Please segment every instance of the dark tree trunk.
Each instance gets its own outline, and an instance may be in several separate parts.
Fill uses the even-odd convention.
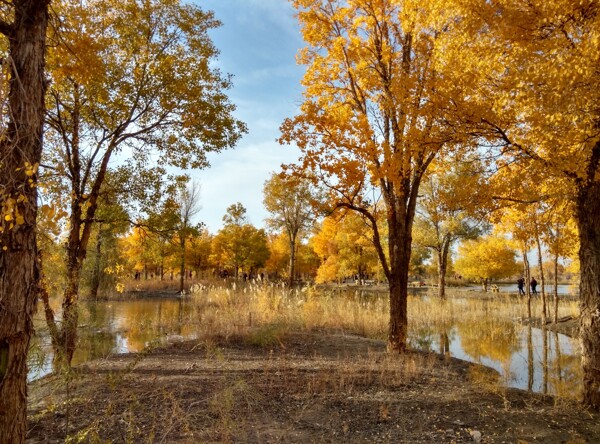
[[[37,173],[35,169],[41,160],[44,108],[45,82],[44,78],[45,60],[45,39],[48,20],[48,0],[15,0],[6,4],[12,4],[12,24],[0,20],[0,32],[8,38],[10,70],[7,117],[9,121],[0,143],[0,220],[2,230],[0,237],[0,443],[24,443],[26,433],[27,355],[30,338],[33,332],[32,317],[38,292],[40,274],[36,241],[37,189]],[[11,214],[12,220],[5,219]]]
[[[523,251],[524,273],[524,277],[525,281],[524,283],[527,299],[527,305],[528,317],[530,320],[532,316],[531,309],[531,291],[529,283],[531,278],[530,270],[530,266],[527,254],[527,249],[524,245]]]
[[[444,300],[446,299],[445,286],[445,281],[447,270],[448,253],[449,251],[450,241],[447,237],[443,241],[441,250],[438,250],[438,295],[440,299]]]
[[[583,396],[584,404],[595,409],[600,409],[600,216],[600,182],[594,177],[597,173],[600,156],[600,142],[594,147],[592,180],[587,184],[580,186],[576,201],[576,216],[578,227],[580,246],[579,254],[580,264],[580,326],[582,345],[582,359],[584,391]]]
[[[412,224],[407,224],[403,216],[400,220],[396,219],[389,222],[389,261],[390,267],[388,281],[389,281],[390,301],[390,322],[388,336],[388,351],[399,352],[404,352],[406,349],[408,319],[407,314],[408,279],[411,251],[412,233],[411,235]],[[402,214],[405,212],[398,212],[395,214]]]
[[[289,278],[289,286],[291,289],[294,285],[295,266],[296,256],[296,241],[294,236],[292,236],[289,241],[290,251],[289,270],[288,268]]]

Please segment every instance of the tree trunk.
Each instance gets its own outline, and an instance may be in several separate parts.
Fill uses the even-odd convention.
[[[90,298],[97,301],[98,296],[98,292],[100,285],[101,270],[102,242],[102,237],[101,224],[99,227],[96,243],[96,253],[91,283]]]
[[[600,183],[595,179],[579,188],[576,201],[576,216],[578,227],[580,246],[579,252],[580,266],[580,327],[582,346],[583,388],[583,400],[584,404],[595,409],[600,409],[600,216]],[[593,159],[596,165],[593,171],[597,176],[598,162],[600,155],[600,143],[595,143]]]
[[[538,258],[539,269],[540,279],[540,286],[542,301],[542,325],[546,325],[546,319],[548,310],[545,289],[545,280],[543,266],[543,261],[541,243],[538,227],[537,218],[535,221],[535,238],[537,246]]]
[[[447,271],[447,261],[450,243],[449,239],[444,239],[441,250],[438,250],[438,295],[440,299],[444,300],[446,299],[445,288],[445,279]]]
[[[528,356],[527,360],[528,364],[528,391],[531,392],[533,391],[534,379],[534,356],[532,334],[532,329],[531,324],[528,324],[527,341]]]
[[[559,302],[558,297],[558,261],[559,257],[558,254],[555,254],[554,261],[554,283],[553,287],[554,299],[554,324],[557,324],[558,320],[558,306]]]
[[[527,249],[524,244],[523,251],[524,273],[524,278],[525,280],[524,285],[526,293],[527,299],[527,305],[528,317],[530,320],[532,316],[531,309],[531,290],[529,285],[531,278],[530,270],[530,266],[527,254]]]
[[[185,235],[181,234],[180,235],[180,276],[179,289],[179,293],[183,293],[184,289],[185,277],[185,254],[186,248]]]
[[[296,258],[296,242],[295,238],[291,237],[289,242],[290,250],[289,270],[289,286],[291,289],[294,285],[295,264]]]
[[[409,226],[402,221],[396,225],[389,223],[389,245],[390,271],[388,279],[389,283],[390,301],[390,320],[388,336],[388,343],[387,347],[390,352],[403,352],[406,350],[407,332],[407,325],[408,321],[407,314],[408,280],[412,238]]]
[[[81,262],[77,261],[73,264],[69,263],[67,270],[66,282],[66,286],[63,297],[62,310],[63,314],[62,317],[61,340],[60,342],[61,350],[55,350],[55,357],[65,360],[62,364],[70,365],[76,347],[77,339],[78,313],[78,307],[77,307],[79,288],[81,267]]]
[[[27,357],[30,338],[33,332],[32,320],[38,289],[40,274],[36,241],[37,195],[37,166],[40,162],[43,142],[44,98],[46,87],[44,77],[45,55],[45,39],[48,20],[48,0],[15,0],[7,4],[12,4],[12,14],[5,14],[4,18],[12,17],[14,21],[10,24],[0,20],[0,32],[8,37],[10,70],[7,117],[8,123],[0,143],[0,222],[2,229],[0,236],[0,443],[24,443],[26,431]],[[11,214],[12,220],[5,219]]]

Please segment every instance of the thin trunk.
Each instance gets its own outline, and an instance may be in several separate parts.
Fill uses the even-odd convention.
[[[185,255],[186,247],[185,236],[182,234],[180,234],[180,272],[179,293],[183,293],[184,289],[185,277]]]
[[[524,244],[523,251],[524,275],[525,280],[524,285],[526,293],[527,299],[527,305],[528,317],[530,320],[532,316],[531,307],[531,290],[529,285],[531,278],[530,270],[530,266],[527,253],[527,249]]]
[[[290,252],[289,269],[288,268],[289,276],[289,287],[292,288],[294,284],[295,265],[296,257],[296,241],[294,236],[291,236],[289,244],[290,248]]]
[[[554,323],[557,324],[558,320],[558,307],[559,303],[558,296],[558,261],[559,257],[558,254],[555,254],[554,261],[554,283],[553,287],[554,305]]]
[[[531,392],[533,391],[534,379],[534,356],[532,334],[532,328],[530,323],[528,326],[527,344],[528,356],[527,363],[528,361],[528,391]]]
[[[444,300],[446,299],[445,288],[445,279],[447,271],[447,261],[450,244],[450,240],[446,237],[443,241],[442,246],[440,250],[438,250],[438,295],[440,299]]]
[[[82,228],[81,220],[82,218],[81,209],[83,202],[74,196],[71,206],[71,210],[69,234],[67,245],[66,276],[66,287],[63,296],[62,310],[63,314],[63,320],[61,330],[60,349],[55,351],[55,355],[58,359],[63,360],[62,364],[70,364],[75,350],[77,339],[78,311],[77,306],[80,281],[80,276],[87,245],[84,245],[80,235]]]
[[[580,246],[579,252],[580,266],[580,328],[582,347],[583,389],[583,400],[584,404],[595,409],[600,409],[600,217],[597,217],[600,213],[600,183],[595,179],[585,186],[581,184],[576,201],[576,216],[578,227]],[[597,175],[598,165],[600,157],[600,142],[594,146],[593,163],[594,167],[591,176]]]
[[[44,98],[46,87],[44,78],[45,62],[45,39],[48,20],[48,0],[15,0],[6,4],[13,10],[2,17],[7,20],[12,18],[11,24],[0,19],[0,31],[8,38],[9,82],[8,105],[5,116],[8,121],[0,145],[0,200],[2,211],[0,215],[0,307],[0,443],[24,443],[27,427],[27,356],[30,339],[33,333],[32,318],[37,297],[40,274],[36,241],[37,193],[37,173],[35,169],[40,162],[43,143]],[[11,222],[5,218],[10,214],[5,208],[10,199],[14,204]]]
[[[488,278],[482,278],[481,281],[482,288],[483,292],[487,292],[488,286]]]
[[[98,296],[98,292],[100,285],[101,272],[102,246],[102,237],[101,224],[99,227],[96,243],[96,252],[92,276],[90,294],[90,299],[97,300]]]
[[[542,332],[543,360],[542,364],[543,370],[542,391],[544,395],[548,393],[548,380],[549,376],[548,361],[548,331],[545,325],[542,325],[541,333]]]
[[[542,301],[542,325],[545,325],[548,311],[547,308],[547,303],[545,291],[545,282],[543,266],[543,261],[541,243],[540,237],[539,233],[537,220],[535,220],[535,237],[537,248],[539,269],[540,281],[540,285]]]

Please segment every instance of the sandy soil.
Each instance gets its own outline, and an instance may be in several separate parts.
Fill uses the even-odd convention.
[[[73,442],[192,443],[200,442],[287,443],[466,443],[588,443],[600,442],[600,417],[577,406],[517,390],[498,388],[493,371],[458,360],[414,351],[400,357],[386,355],[384,343],[338,332],[282,333],[275,331],[260,331],[247,338],[216,338],[176,343],[141,354],[116,355],[77,368],[72,376],[51,376],[31,384],[28,443],[64,443],[67,432]]]

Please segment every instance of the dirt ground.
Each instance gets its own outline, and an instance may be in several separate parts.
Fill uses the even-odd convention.
[[[414,351],[402,357],[386,355],[384,343],[338,332],[286,333],[262,332],[248,338],[213,338],[209,340],[174,343],[142,354],[117,355],[79,367],[71,377],[53,375],[30,385],[29,443],[48,443],[67,442],[194,443],[215,442],[282,443],[459,443],[470,442],[493,443],[600,443],[600,416],[574,405],[516,390],[499,388],[492,371],[457,360]]]

